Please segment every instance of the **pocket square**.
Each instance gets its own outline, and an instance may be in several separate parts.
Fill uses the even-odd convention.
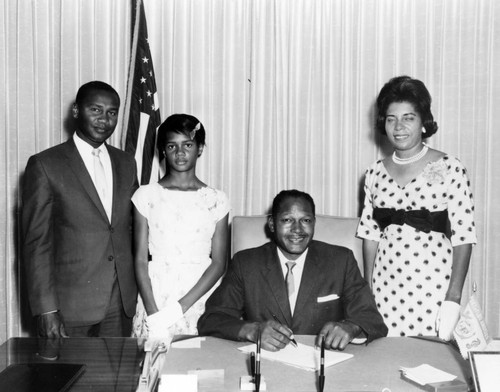
[[[339,296],[336,294],[331,294],[326,296],[320,297],[317,298],[317,302],[319,303],[331,301],[339,299]]]

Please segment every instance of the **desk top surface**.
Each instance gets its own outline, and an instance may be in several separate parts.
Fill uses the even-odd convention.
[[[143,357],[143,339],[121,338],[73,338],[59,339],[11,338],[0,347],[0,371],[9,365],[20,363],[82,363],[86,365],[86,371],[72,387],[70,391],[135,391]],[[381,391],[386,388],[386,392],[409,391],[418,391],[419,389],[400,379],[399,366],[413,367],[426,363],[444,371],[457,375],[461,381],[469,380],[470,374],[470,366],[451,345],[409,338],[383,338],[375,341],[366,346],[349,345],[345,351],[354,355],[351,359],[326,369],[325,391]],[[201,344],[201,348],[171,348],[166,357],[162,374],[184,374],[192,370],[205,370],[224,369],[224,377],[214,381],[199,379],[198,391],[239,391],[239,376],[249,375],[248,356],[236,348],[249,344],[207,337]],[[268,391],[317,391],[317,373],[262,359],[261,371],[266,380]],[[305,344],[313,345],[313,336],[297,336],[297,340]]]
[[[354,354],[352,358],[325,369],[326,381],[324,391],[382,391],[386,392],[409,391],[422,391],[400,378],[399,366],[414,367],[425,363],[455,375],[462,381],[469,380],[470,370],[468,361],[463,360],[459,352],[450,345],[438,342],[433,342],[411,338],[384,338],[373,341],[368,345],[349,345],[344,352]],[[248,356],[236,348],[249,344],[207,337],[201,344],[201,349],[188,349],[172,347],[167,355],[162,374],[183,374],[193,370],[224,369],[224,379],[203,381],[199,379],[198,391],[239,391],[239,378],[249,374]],[[318,390],[316,373],[284,364],[263,359],[261,363],[261,373],[265,377],[268,391],[289,391],[314,392]],[[313,346],[314,336],[297,336],[297,341]]]

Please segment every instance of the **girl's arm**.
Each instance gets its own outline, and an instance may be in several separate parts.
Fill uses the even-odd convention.
[[[380,242],[364,239],[363,240],[363,254],[364,276],[365,280],[366,280],[372,289],[372,278],[377,249]]]
[[[151,282],[148,271],[148,225],[147,220],[134,206],[134,262],[136,277],[141,297],[148,315],[154,314],[159,310],[154,299]]]
[[[218,222],[212,239],[212,246],[211,263],[197,282],[186,295],[179,300],[183,313],[184,313],[198,300],[213,287],[213,286],[223,274],[225,271],[227,258],[228,238],[228,214]]]
[[[468,271],[472,249],[472,244],[464,244],[453,247],[453,255],[452,270],[449,287],[446,294],[445,299],[447,301],[452,301],[460,304],[464,282]]]

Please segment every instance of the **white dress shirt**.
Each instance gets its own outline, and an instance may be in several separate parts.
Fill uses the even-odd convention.
[[[282,269],[284,278],[285,278],[288,270],[286,263],[292,261],[296,263],[292,270],[293,274],[295,291],[289,298],[291,311],[292,315],[293,315],[297,297],[298,292],[300,288],[301,279],[304,267],[305,260],[308,252],[308,248],[295,260],[288,260],[278,246],[278,255]]]
[[[100,151],[100,159],[103,165],[105,174],[107,191],[104,200],[101,201],[106,211],[109,220],[111,223],[111,217],[113,194],[113,177],[111,161],[108,151],[103,142],[98,148]],[[78,151],[81,156],[95,186],[96,184],[94,166],[94,157],[92,153],[95,147],[93,147],[78,136],[75,131],[73,138]]]

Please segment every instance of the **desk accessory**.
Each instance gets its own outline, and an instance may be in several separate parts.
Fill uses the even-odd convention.
[[[261,333],[260,328],[258,332],[257,345],[256,351],[255,368],[255,373],[254,377],[255,387],[255,391],[258,392],[260,391],[261,374],[260,370],[261,350]]]
[[[291,339],[290,339],[293,346],[294,344],[294,347],[297,347],[297,343],[293,335],[292,335]],[[272,316],[276,322],[281,323],[279,324],[284,325],[278,318],[274,313]]]
[[[319,392],[323,392],[325,383],[324,367],[325,359],[325,338],[322,334],[321,345],[320,368],[319,377]]]
[[[298,343],[297,348],[287,345],[284,349],[274,352],[263,350],[261,354],[261,358],[280,362],[312,372],[317,372],[319,365],[319,359],[318,350],[311,346],[300,343]],[[353,354],[325,349],[325,368],[347,360],[353,357]],[[248,346],[238,347],[238,350],[248,353],[255,349],[255,345],[246,345]]]
[[[469,351],[468,353],[473,379],[475,390],[477,392],[493,392],[499,390],[500,382],[500,351]]]
[[[84,373],[86,366],[82,364],[54,363],[24,363],[22,364],[13,364],[4,369],[0,374],[0,390],[4,391],[29,392],[33,391],[56,392],[62,392],[69,391],[71,387],[82,374]]]
[[[402,379],[423,390],[431,392],[468,392],[468,386],[464,382],[457,380],[455,375],[442,371],[427,364],[423,364],[414,368],[410,368],[400,367],[401,375],[401,379]]]
[[[139,383],[136,392],[150,392],[155,391],[158,385],[160,373],[164,360],[164,354],[168,351],[168,346],[164,343],[160,341],[147,341],[145,348],[146,354],[143,363],[141,375],[139,379]]]
[[[253,352],[251,352],[250,357],[250,363],[251,373],[252,379],[255,375],[255,353]]]
[[[251,351],[250,354],[250,364],[251,376],[244,376],[240,377],[240,390],[248,390],[252,391],[256,390],[255,376],[256,374],[256,357],[255,352]],[[261,391],[266,391],[266,386],[264,378],[261,375],[260,379],[260,383],[259,387]]]

